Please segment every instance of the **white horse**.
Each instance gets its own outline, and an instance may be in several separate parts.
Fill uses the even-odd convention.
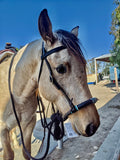
[[[54,103],[62,114],[64,116],[70,109],[70,105],[66,99],[65,95],[52,84],[49,79],[49,71],[47,66],[44,62],[39,84],[38,83],[39,70],[41,63],[42,43],[44,40],[44,46],[46,51],[53,49],[60,46],[65,46],[66,48],[56,52],[48,56],[47,59],[51,67],[53,74],[55,78],[59,84],[64,90],[67,95],[72,101],[73,104],[77,105],[91,98],[92,97],[87,84],[86,71],[86,62],[83,55],[79,45],[79,41],[77,37],[78,33],[78,27],[74,28],[71,32],[68,32],[63,30],[59,30],[54,33],[52,31],[52,25],[46,10],[45,8],[40,14],[38,23],[39,29],[42,39],[32,42],[21,49],[16,55],[12,69],[12,79],[13,93],[16,111],[20,122],[22,127],[25,145],[28,151],[31,153],[31,137],[36,121],[36,111],[37,107],[36,92],[37,88],[39,90],[39,94],[43,96],[47,100]],[[5,95],[7,101],[0,106],[0,134],[2,143],[3,151],[3,160],[14,160],[14,153],[11,147],[9,133],[17,124],[12,108],[11,101],[8,97],[8,90],[7,85],[1,87],[2,91],[6,91],[7,92],[0,97],[1,102]],[[76,133],[80,134],[84,136],[89,136],[93,135],[96,131],[100,123],[98,113],[94,104],[90,104],[85,107],[70,115],[69,116],[72,126]],[[23,154],[26,160],[30,159],[26,154],[23,148]],[[8,71],[8,66],[6,66],[6,74]],[[0,77],[5,79],[5,77],[2,77],[3,69]],[[7,74],[4,75],[7,77]],[[3,88],[6,87],[7,89]]]

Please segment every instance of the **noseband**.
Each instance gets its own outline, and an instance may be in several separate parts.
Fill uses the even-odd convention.
[[[44,41],[42,44],[42,51],[41,62],[39,74],[38,79],[38,83],[39,83],[42,71],[43,63],[45,61],[49,71],[49,77],[50,81],[56,88],[62,92],[66,99],[70,107],[70,110],[64,115],[63,120],[65,121],[68,117],[70,115],[89,105],[97,102],[97,98],[91,98],[77,105],[74,105],[72,101],[74,99],[72,98],[71,100],[61,85],[58,83],[53,74],[51,66],[47,59],[48,56],[52,54],[63,50],[67,48],[64,46],[57,47],[49,51],[46,51],[44,47]]]

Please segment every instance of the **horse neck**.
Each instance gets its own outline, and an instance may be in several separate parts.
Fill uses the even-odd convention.
[[[26,46],[25,50],[23,51],[22,56],[19,61],[16,67],[16,72],[13,85],[14,94],[16,95],[17,99],[17,101],[19,101],[18,98],[19,96],[20,101],[24,101],[26,97],[29,97],[34,94],[35,96],[35,92],[38,87],[38,83],[37,82],[39,72],[39,68],[41,61],[40,63],[41,46],[41,41],[39,40],[32,42]],[[19,55],[19,52],[18,53]]]

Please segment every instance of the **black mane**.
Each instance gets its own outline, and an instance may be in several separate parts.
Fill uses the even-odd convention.
[[[57,37],[62,44],[64,46],[68,48],[69,51],[70,49],[71,53],[75,53],[74,54],[79,56],[83,63],[86,64],[86,60],[85,59],[82,51],[80,47],[80,43],[78,38],[73,34],[70,32],[69,32],[62,30],[57,30],[56,33],[57,33]]]

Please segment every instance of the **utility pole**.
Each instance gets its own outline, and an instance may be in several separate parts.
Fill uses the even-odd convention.
[[[119,90],[118,81],[117,70],[115,66],[114,71],[115,77],[116,89],[119,94]]]

